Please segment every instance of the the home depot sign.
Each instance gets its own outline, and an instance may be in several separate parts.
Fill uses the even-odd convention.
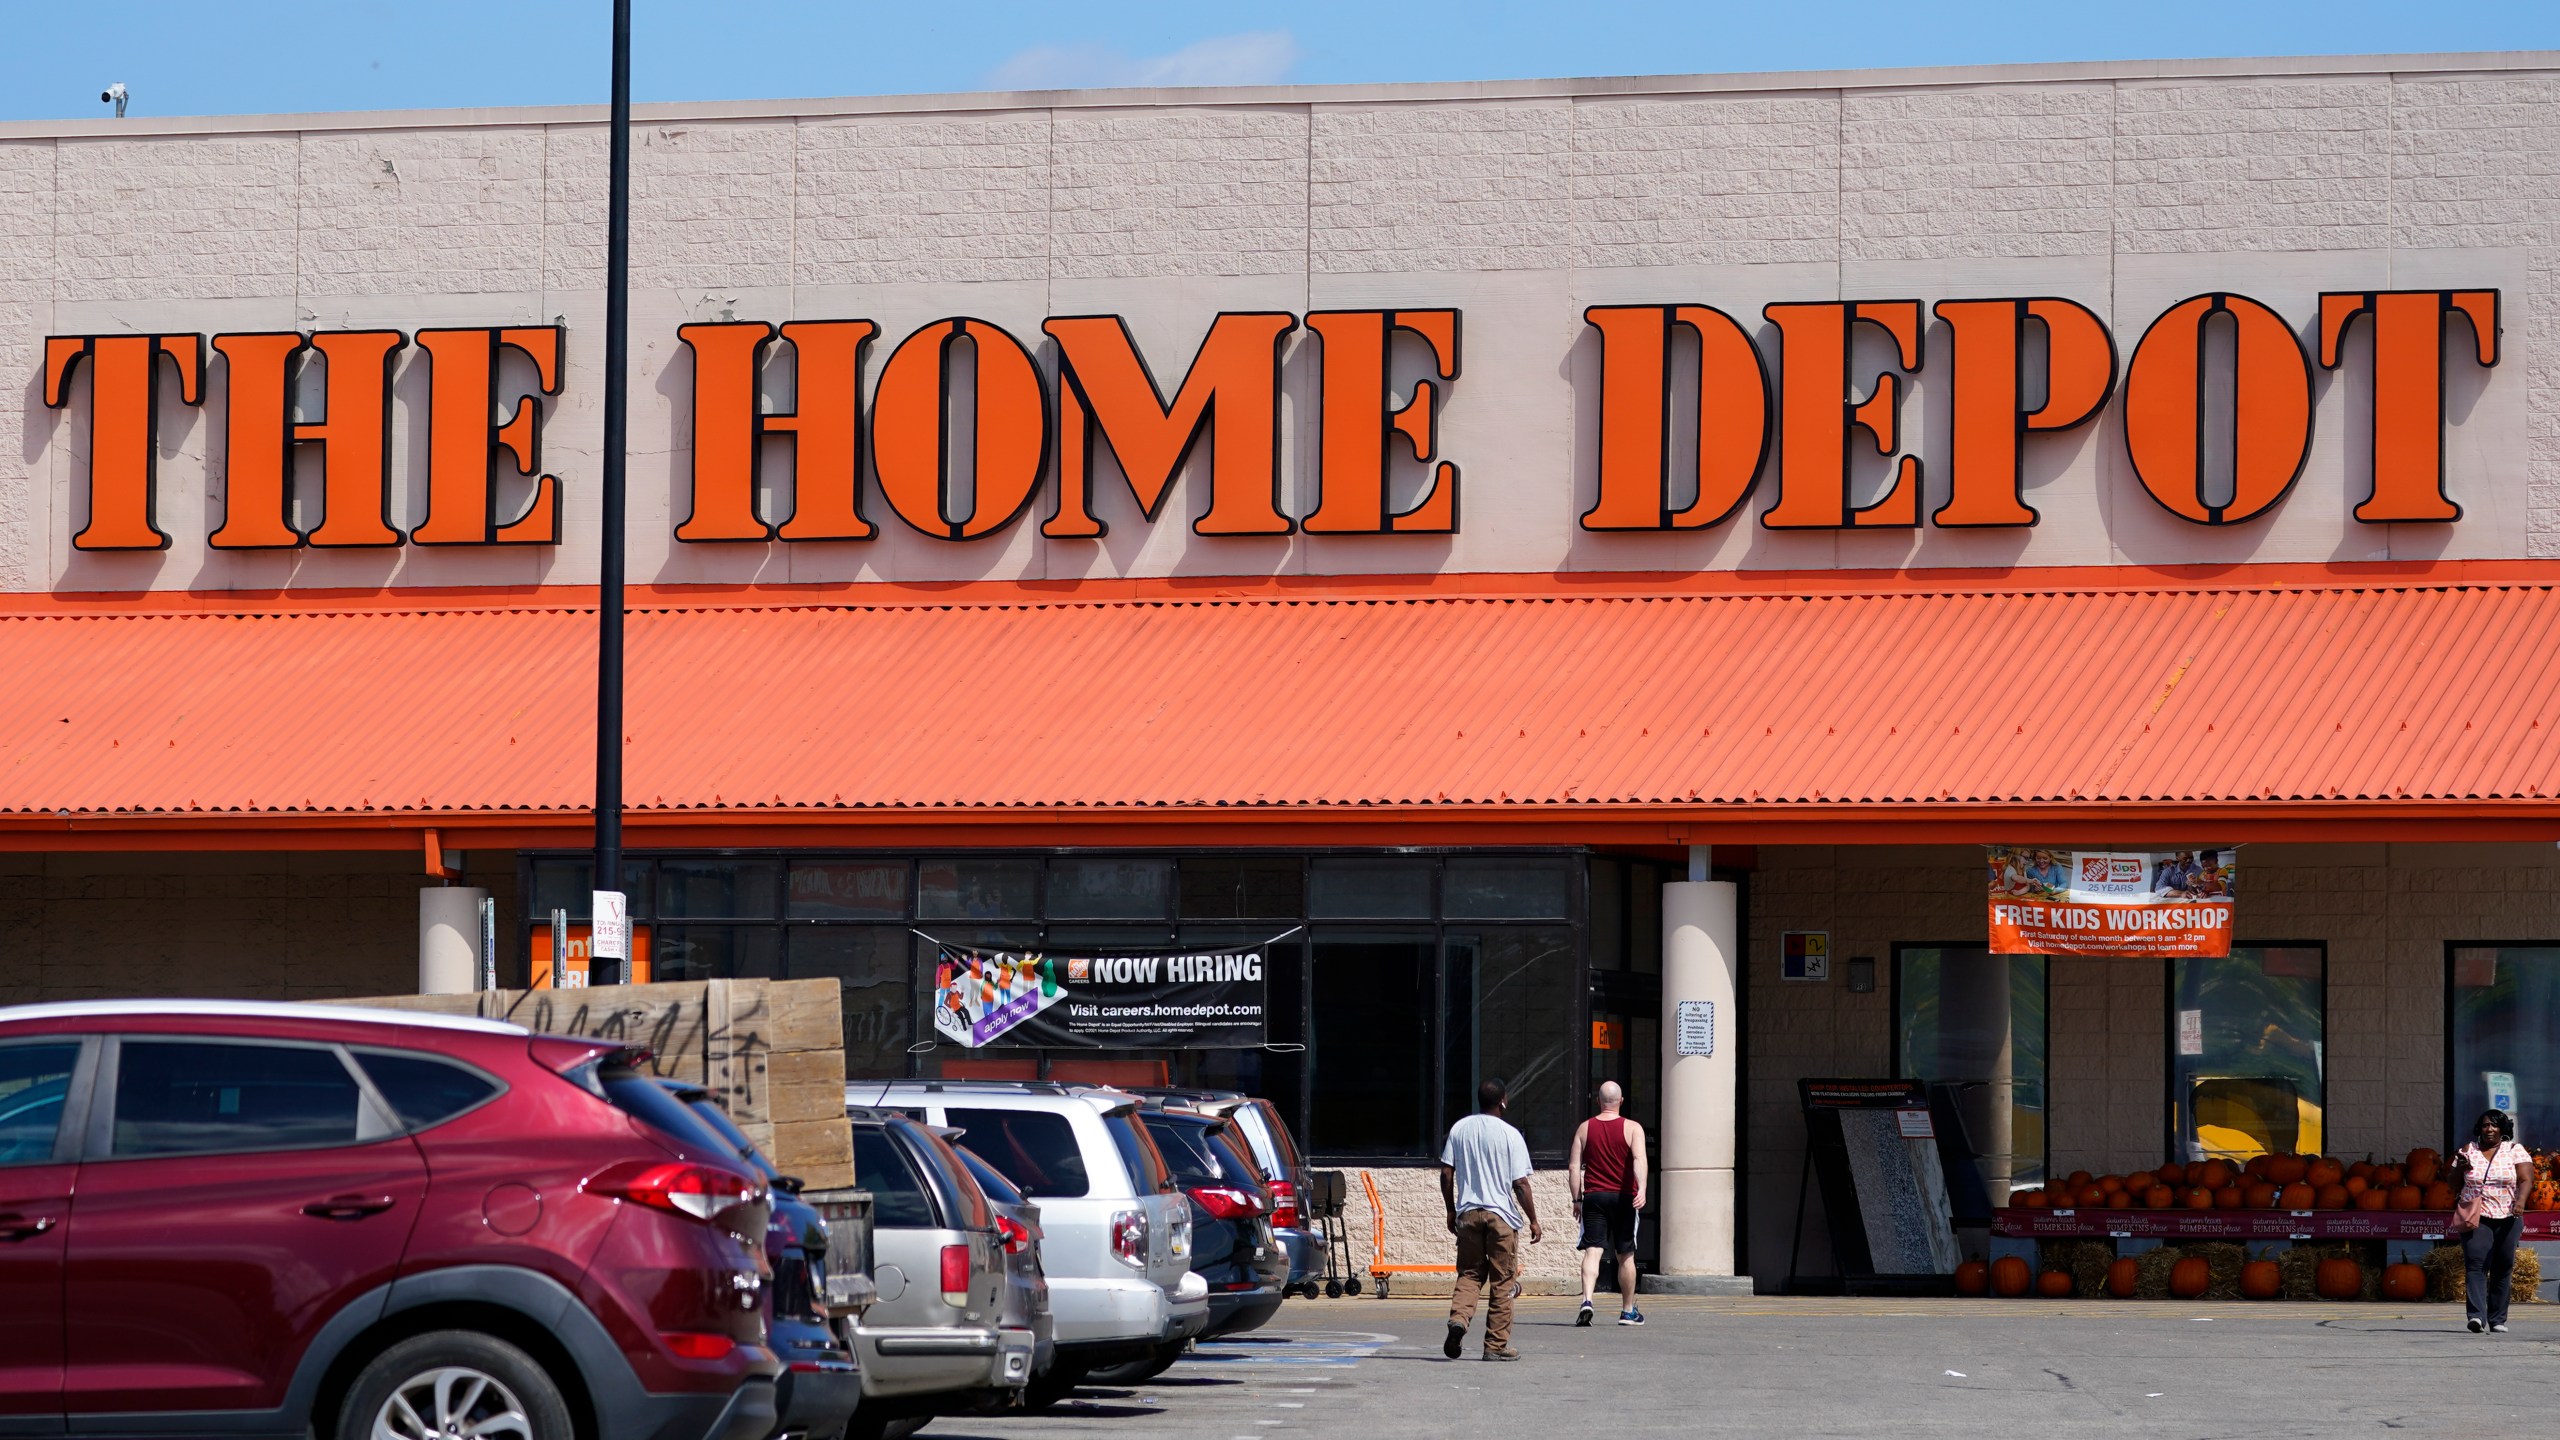
[[[1944,366],[1952,394],[1945,501],[1925,515],[1935,527],[2029,527],[2021,465],[2034,436],[2087,424],[2118,394],[2131,469],[2147,494],[2170,513],[2202,525],[2234,525],[2269,513],[2299,476],[2312,444],[2312,367],[2340,368],[2353,327],[2370,326],[2371,433],[2356,520],[2374,524],[2458,520],[2442,463],[2447,367],[2499,362],[2499,291],[2482,289],[2326,292],[2305,333],[2267,304],[2232,292],[2195,295],[2154,318],[2125,362],[2097,314],[2065,297],[1777,302],[1761,308],[1772,342],[1764,349],[1733,315],[1705,304],[1597,305],[1584,312],[1600,352],[1597,494],[1579,523],[1590,531],[1685,531],[1726,523],[1761,482],[1777,486],[1760,523],[1777,530],[1920,526],[1923,462],[1902,443],[1905,378]],[[1454,533],[1460,525],[1462,475],[1437,424],[1439,401],[1460,376],[1464,329],[1456,309],[1225,312],[1207,329],[1169,395],[1118,316],[1052,317],[1035,341],[978,318],[941,319],[901,338],[863,388],[879,327],[863,319],[688,324],[677,332],[691,359],[694,446],[690,506],[673,533],[692,542],[865,541],[878,534],[873,502],[925,535],[966,542],[1014,525],[1054,479],[1043,536],[1098,538],[1095,454],[1106,445],[1138,507],[1152,522],[1193,450],[1207,445],[1206,496],[1191,527],[1201,536]],[[156,520],[158,423],[164,393],[198,406],[211,354],[227,367],[227,478],[214,548],[549,544],[560,538],[560,480],[540,472],[541,396],[558,394],[563,334],[556,326],[439,329],[51,337],[41,380],[47,405],[67,406],[84,367],[90,378],[89,497],[81,550],[157,549],[171,542]],[[391,373],[413,345],[428,365],[424,518],[404,532],[390,516]],[[1303,326],[1316,346],[1315,502],[1300,516],[1282,510],[1281,375],[1288,338]],[[761,509],[757,467],[770,436],[795,446],[790,514]],[[761,370],[776,344],[794,351],[794,395],[785,410],[759,400]],[[296,523],[295,457],[306,448],[318,465],[316,523]],[[1849,477],[1861,447],[1888,462],[1882,493],[1860,501]],[[1428,356],[1428,379],[1394,388],[1389,355],[1400,339]],[[1389,492],[1399,450],[1425,468],[1420,497],[1398,509]],[[298,372],[323,363],[322,416],[293,419]],[[1865,325],[1891,341],[1893,364],[1860,367],[1851,339]],[[502,393],[501,360],[511,352],[530,362],[537,393]],[[1675,348],[1695,347],[1696,381],[1675,388]],[[532,482],[530,500],[501,510],[501,479]],[[1694,454],[1673,442],[1675,416],[1694,423]],[[2207,360],[2218,328],[2229,359]]]

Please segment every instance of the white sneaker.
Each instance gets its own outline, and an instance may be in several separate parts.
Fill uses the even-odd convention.
[[[2503,1323],[2492,1323],[2488,1328],[2491,1333],[2507,1333],[2509,1328],[2507,1324]]]

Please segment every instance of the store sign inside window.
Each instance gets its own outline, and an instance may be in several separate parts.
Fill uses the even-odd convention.
[[[2443,448],[2447,367],[2499,362],[2500,293],[2496,289],[2326,292],[2305,341],[2292,320],[2249,296],[2213,291],[2177,303],[2150,323],[2123,364],[2105,322],[2080,302],[2057,297],[1771,302],[1765,350],[1734,315],[1705,304],[1606,305],[1584,311],[1599,354],[1597,492],[1579,524],[1588,532],[1693,531],[1731,522],[1758,485],[1775,487],[1759,523],[1778,531],[1920,527],[1923,459],[1907,450],[1902,412],[1910,378],[1944,369],[1951,394],[1945,498],[1924,520],[1940,529],[2034,526],[2022,479],[2029,448],[2118,404],[2134,479],[2167,512],[2202,526],[2238,525],[2274,511],[2299,477],[2313,443],[2313,367],[2340,369],[2358,324],[2370,328],[2369,425],[2354,519],[2369,524],[2452,522],[2463,514],[2446,490]],[[1120,316],[1055,316],[1034,342],[980,318],[939,319],[900,339],[862,388],[879,327],[868,319],[687,324],[677,334],[690,359],[692,476],[677,539],[699,543],[862,542],[880,534],[875,508],[935,539],[964,543],[1009,529],[1051,493],[1038,533],[1057,540],[1101,538],[1095,457],[1106,449],[1140,514],[1154,524],[1194,451],[1207,447],[1191,531],[1202,536],[1453,534],[1460,526],[1464,437],[1443,435],[1439,410],[1461,375],[1462,315],[1446,309],[1220,313],[1190,356],[1169,397]],[[80,550],[153,550],[172,543],[157,519],[162,404],[203,405],[210,350],[226,368],[224,498],[207,543],[221,549],[557,544],[564,500],[560,478],[540,471],[542,399],[561,392],[563,329],[540,326],[226,334],[51,336],[41,378],[45,403],[66,408],[87,372],[89,487]],[[1314,503],[1298,516],[1283,510],[1282,372],[1288,337],[1303,327],[1314,339]],[[423,518],[404,531],[391,516],[392,371],[412,347],[425,361]],[[766,514],[760,468],[770,439],[794,446],[789,514]],[[792,351],[792,400],[769,407],[760,395],[777,345]],[[296,455],[317,459],[315,523],[296,523]],[[1882,493],[1861,500],[1850,478],[1861,449],[1887,465]],[[316,418],[293,418],[301,368],[322,363]],[[1854,340],[1863,327],[1890,342],[1891,362],[1862,367]],[[1420,466],[1419,496],[1400,507],[1390,494],[1399,465]],[[1396,349],[1419,358],[1421,379],[1394,383]],[[500,384],[509,354],[534,377],[530,389]],[[1695,347],[1695,383],[1675,358]],[[1672,437],[1694,427],[1694,455]]]

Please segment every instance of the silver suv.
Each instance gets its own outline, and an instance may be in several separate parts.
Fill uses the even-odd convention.
[[[1026,1398],[1034,1407],[1061,1399],[1094,1367],[1141,1357],[1200,1333],[1208,1318],[1206,1284],[1190,1273],[1192,1210],[1137,1117],[1139,1101],[1121,1092],[1037,1082],[902,1080],[848,1084],[848,1105],[893,1108],[937,1126],[960,1128],[967,1146],[1038,1205],[1044,1237],[1039,1250],[1049,1287],[1056,1343],[1056,1363],[1031,1386]]]
[[[853,1328],[862,1371],[861,1400],[850,1435],[876,1435],[897,1419],[1003,1406],[1014,1399],[1031,1378],[1037,1340],[1033,1330],[1005,1325],[1007,1277],[1002,1235],[986,1197],[947,1142],[905,1116],[854,1113],[852,1126],[856,1174],[873,1198],[873,1273],[878,1295]]]

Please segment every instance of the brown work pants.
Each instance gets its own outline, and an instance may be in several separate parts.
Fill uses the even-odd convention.
[[[1488,1350],[1508,1350],[1519,1266],[1519,1232],[1497,1213],[1474,1208],[1459,1215],[1456,1232],[1456,1272],[1449,1323],[1463,1327],[1472,1322],[1480,1290],[1488,1289],[1484,1343]]]

